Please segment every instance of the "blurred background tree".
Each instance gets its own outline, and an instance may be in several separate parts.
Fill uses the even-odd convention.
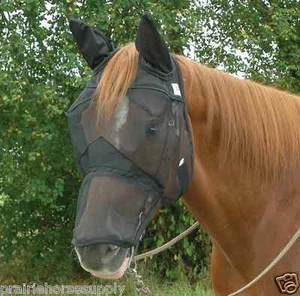
[[[65,112],[78,95],[91,75],[90,70],[79,54],[68,27],[68,18],[72,16],[92,24],[109,36],[118,47],[134,40],[140,16],[144,11],[150,11],[171,50],[176,53],[182,53],[210,66],[221,68],[233,74],[239,74],[266,84],[272,84],[299,93],[300,61],[299,33],[300,29],[300,16],[299,1],[152,1],[148,0],[136,1],[63,0],[59,1],[25,0],[2,0],[0,4],[0,82],[0,126],[1,130],[0,147],[0,279],[8,277],[21,281],[55,281],[64,277],[84,276],[84,272],[79,268],[70,243],[74,224],[77,195],[81,177],[74,161],[68,133]],[[177,278],[180,271],[178,262],[182,262],[191,277],[196,278],[207,268],[209,261],[210,243],[206,234],[200,229],[168,251],[154,258],[151,262],[153,272],[161,272],[171,279]],[[163,210],[151,225],[143,242],[139,247],[139,252],[155,247],[181,232],[194,221],[181,201],[169,210]]]
[[[197,26],[202,28],[194,39],[196,56],[204,62],[216,67],[222,67],[228,72],[237,74],[240,73],[247,78],[266,84],[272,84],[282,88],[296,93],[300,93],[300,2],[297,0],[285,0],[241,1],[235,0],[229,1],[211,0],[199,5],[199,11],[202,15]]]

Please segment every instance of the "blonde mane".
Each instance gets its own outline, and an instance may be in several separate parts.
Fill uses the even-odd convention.
[[[185,94],[189,104],[199,105],[201,100],[205,100],[205,115],[207,127],[207,135],[211,134],[216,128],[220,134],[219,137],[218,158],[223,161],[229,159],[237,161],[253,174],[259,174],[268,177],[276,177],[292,168],[300,168],[300,97],[249,81],[238,79],[230,75],[217,70],[211,69],[191,61],[181,56],[176,56],[185,80]],[[99,110],[111,117],[121,98],[125,96],[136,76],[138,64],[138,54],[133,44],[129,44],[120,50],[109,62],[98,86],[96,99]],[[208,136],[206,142],[210,141]]]
[[[97,87],[95,94],[96,107],[98,112],[98,120],[99,116],[104,117],[108,120],[112,116],[121,99],[125,97],[127,93],[129,88],[133,83],[137,73],[138,65],[138,59],[139,55],[133,43],[130,43],[119,50],[111,59],[105,68],[103,75]]]

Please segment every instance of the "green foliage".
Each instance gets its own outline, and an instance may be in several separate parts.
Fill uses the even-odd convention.
[[[69,239],[72,233],[73,216],[76,196],[75,191],[78,186],[78,176],[73,164],[72,151],[68,140],[64,113],[72,97],[76,95],[82,82],[70,72],[75,65],[75,54],[65,55],[72,47],[66,40],[70,40],[65,20],[57,17],[54,10],[46,27],[43,23],[46,11],[43,1],[1,1],[1,52],[0,63],[2,68],[1,75],[0,103],[1,113],[1,166],[0,191],[5,197],[0,213],[0,235],[1,239],[0,252],[3,256],[1,260],[14,263],[19,273],[29,276],[35,269],[37,277],[47,277],[55,271],[72,272],[72,261],[70,256]],[[65,257],[65,262],[60,261]]]
[[[209,256],[211,249],[211,245],[207,235],[203,230],[200,228],[166,251],[153,257],[153,259],[147,259],[145,264],[153,266],[152,267],[153,276],[158,270],[170,279],[180,279],[182,274],[188,275],[189,279],[196,280],[200,273],[207,269],[209,262]],[[139,249],[139,253],[146,249],[147,250],[155,248],[170,240],[185,230],[195,222],[185,207],[182,201],[178,201],[171,209],[165,209],[160,211],[155,219],[149,227]],[[184,268],[182,265],[184,262]]]
[[[212,0],[207,3],[200,5],[199,9],[202,15],[201,20],[199,20],[198,25],[204,28],[197,37],[196,50],[198,57],[214,66],[223,66],[225,70],[231,73],[244,72],[246,77],[267,84],[272,84],[296,93],[300,93],[300,3],[298,0],[270,1],[252,1],[248,0],[244,1],[228,1]]]

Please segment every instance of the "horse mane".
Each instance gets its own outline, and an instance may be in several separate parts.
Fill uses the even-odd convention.
[[[300,100],[298,96],[247,80],[242,80],[221,71],[209,68],[180,56],[176,56],[186,81],[185,86],[187,98],[191,99],[194,107],[201,100],[205,100],[206,135],[212,135],[216,129],[219,133],[217,160],[220,163],[230,160],[242,165],[245,173],[249,172],[253,176],[264,177],[263,181],[276,180],[291,169],[300,167]],[[210,137],[205,143],[209,145]]]
[[[138,65],[138,61],[139,55],[133,43],[129,43],[129,44],[121,48],[110,60],[106,66],[101,79],[97,87],[95,94],[95,99],[98,117],[98,122],[100,116],[105,119],[111,118],[121,99],[125,97],[137,74]]]
[[[258,174],[270,179],[278,176],[290,169],[300,167],[300,98],[289,93],[246,80],[241,80],[223,72],[203,66],[178,55],[174,56],[179,64],[185,83],[185,94],[189,105],[197,106],[204,102],[205,106],[205,116],[207,131],[206,135],[211,135],[213,131],[217,129],[219,133],[218,151],[217,155],[220,162],[230,159],[239,163],[252,174]],[[106,67],[96,92],[96,99],[98,114],[112,116],[120,101],[126,94],[130,86],[134,82],[137,72],[139,54],[132,43],[119,50],[112,58]],[[210,138],[204,139],[208,145]]]

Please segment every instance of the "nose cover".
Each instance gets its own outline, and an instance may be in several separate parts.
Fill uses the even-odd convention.
[[[136,79],[125,97],[121,101],[112,118],[108,120],[100,119],[97,123],[97,112],[93,96],[106,65],[113,54],[104,60],[98,68],[94,70],[94,76],[80,95],[67,112],[70,132],[76,158],[84,177],[79,193],[75,228],[72,243],[76,246],[85,246],[93,244],[107,243],[117,245],[121,247],[131,247],[138,243],[155,211],[161,207],[169,206],[186,192],[192,176],[193,155],[191,138],[184,99],[180,72],[176,63],[172,58],[172,71],[166,74],[156,70],[141,57]]]

